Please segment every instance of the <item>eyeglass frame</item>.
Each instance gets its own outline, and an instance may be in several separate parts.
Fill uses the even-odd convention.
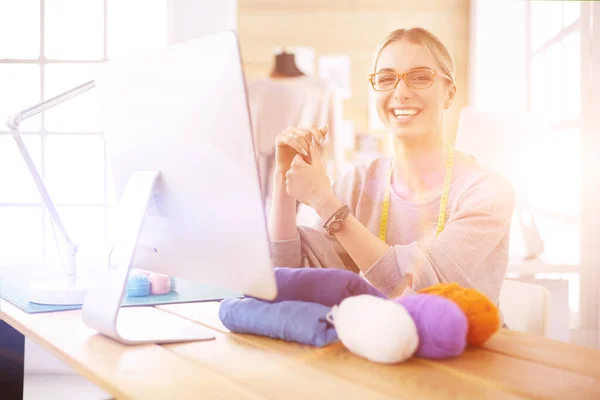
[[[396,89],[400,81],[403,80],[407,86],[407,87],[419,90],[424,89],[430,88],[433,84],[435,80],[436,76],[443,77],[453,84],[453,81],[450,77],[443,73],[439,73],[435,70],[430,68],[416,68],[403,73],[397,73],[391,70],[382,72],[378,72],[374,73],[368,75],[368,79],[372,86],[373,90],[381,92],[390,91]],[[421,88],[416,88],[412,86],[407,80],[406,75],[415,71],[428,71],[432,73],[433,77],[429,86]],[[381,90],[375,89],[375,85],[372,79],[375,75],[380,74],[387,74],[385,73],[394,74],[399,78],[393,88]]]

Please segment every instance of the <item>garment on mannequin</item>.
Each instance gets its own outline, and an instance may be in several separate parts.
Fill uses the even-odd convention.
[[[295,126],[301,129],[307,129],[313,126],[321,127],[328,124],[328,132],[325,145],[321,152],[324,163],[332,166],[329,162],[333,160],[336,125],[336,117],[339,113],[335,85],[331,82],[316,76],[306,74],[299,69],[293,52],[284,48],[277,50],[274,54],[273,65],[267,76],[253,80],[248,85],[248,91],[253,129],[255,149],[258,161],[262,192],[268,214],[269,207],[272,190],[272,179],[275,160],[275,137],[290,126]],[[330,170],[333,177],[336,171]]]

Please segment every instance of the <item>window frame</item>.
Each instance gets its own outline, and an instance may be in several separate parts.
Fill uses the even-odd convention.
[[[108,60],[107,56],[108,40],[108,0],[102,0],[103,7],[103,56],[99,59],[90,60],[74,59],[70,60],[60,59],[48,59],[45,54],[45,14],[46,0],[40,0],[40,33],[40,45],[38,58],[25,59],[0,58],[0,64],[31,64],[39,66],[40,76],[39,101],[45,99],[46,74],[45,67],[51,64],[67,65],[72,64],[100,64]],[[50,130],[46,129],[46,118],[45,113],[41,113],[40,131],[22,131],[23,136],[36,136],[40,138],[41,144],[41,162],[39,170],[42,179],[46,180],[46,141],[49,136],[63,135],[89,137],[91,135],[102,135],[101,131],[86,131],[67,132]],[[0,202],[0,207],[36,207],[41,209],[41,246],[42,262],[48,262],[49,245],[53,247],[53,242],[49,243],[48,231],[52,223],[48,224],[49,216],[47,211],[40,198],[40,202],[33,203],[11,202]],[[108,217],[107,172],[107,157],[105,147],[103,153],[103,201],[99,204],[60,203],[56,205],[62,207],[102,207],[104,215],[103,238],[107,239]],[[0,135],[11,135],[7,128],[3,123],[0,129]],[[16,113],[21,110],[11,110]]]

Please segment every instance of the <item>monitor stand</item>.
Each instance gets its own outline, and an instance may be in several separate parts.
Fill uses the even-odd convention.
[[[171,343],[215,339],[214,332],[203,326],[152,307],[121,307],[122,301],[134,256],[137,243],[142,227],[148,204],[160,174],[160,171],[135,171],[130,178],[119,206],[119,236],[114,243],[108,262],[108,267],[101,270],[91,283],[82,307],[82,317],[85,324],[91,328],[124,344]]]

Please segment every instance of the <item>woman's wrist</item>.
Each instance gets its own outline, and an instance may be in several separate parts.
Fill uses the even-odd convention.
[[[285,175],[287,171],[288,170],[284,170],[278,166],[274,166],[276,167],[273,170],[274,179],[275,178],[283,178],[284,182],[286,178],[286,176]]]
[[[275,189],[277,187],[285,191],[286,187],[286,171],[284,171],[278,168],[275,168],[273,174],[273,185]]]
[[[317,201],[314,208],[318,215],[324,220],[326,220],[332,216],[336,211],[340,209],[343,205],[335,195],[333,192],[330,192]]]

